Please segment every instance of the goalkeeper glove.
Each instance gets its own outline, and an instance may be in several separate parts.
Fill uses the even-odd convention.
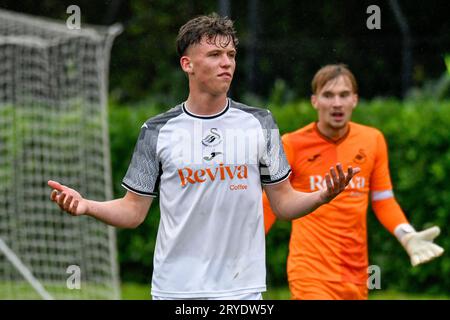
[[[440,233],[439,227],[435,226],[417,233],[412,226],[407,224],[401,224],[396,228],[395,233],[400,242],[407,252],[410,257],[412,266],[416,266],[422,263],[430,261],[443,254],[444,250],[443,248],[433,243],[433,241]]]

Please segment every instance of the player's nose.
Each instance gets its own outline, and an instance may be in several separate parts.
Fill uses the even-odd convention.
[[[337,109],[338,108],[342,107],[342,101],[341,97],[338,96],[340,95],[337,95],[333,98],[332,103],[333,107]]]
[[[220,62],[221,60],[221,67],[227,68],[231,67],[231,58],[227,56],[229,55],[223,54],[225,55],[222,55]]]

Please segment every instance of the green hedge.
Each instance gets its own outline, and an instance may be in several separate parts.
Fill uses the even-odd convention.
[[[448,223],[450,219],[450,190],[448,181],[450,170],[450,102],[424,101],[405,101],[377,99],[372,101],[362,101],[354,113],[354,121],[379,128],[384,133],[388,143],[390,158],[390,168],[396,196],[411,222],[418,230],[433,224],[440,225],[442,233],[437,241],[446,251],[443,257],[429,264],[414,268],[410,267],[409,259],[395,238],[384,229],[371,212],[368,214],[370,258],[370,264],[380,265],[382,271],[381,280],[382,289],[390,289],[429,294],[449,293],[450,281],[447,276],[450,272],[450,243]],[[115,196],[122,196],[125,192],[120,186],[121,180],[126,171],[141,125],[147,118],[163,111],[161,106],[144,105],[129,107],[123,107],[112,105],[110,111],[111,147]],[[122,280],[149,281],[151,277],[153,253],[159,219],[159,211],[155,201],[145,222],[136,230],[119,230],[119,252]],[[290,223],[278,221],[267,238],[268,284],[272,286],[286,285],[286,259],[290,228]],[[282,133],[294,130],[316,119],[316,113],[307,101],[270,107]]]

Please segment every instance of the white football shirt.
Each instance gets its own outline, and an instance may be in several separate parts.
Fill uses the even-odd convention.
[[[148,120],[142,127],[130,165],[122,184],[126,189],[140,195],[160,197],[160,221],[155,248],[151,295],[176,298],[218,297],[266,291],[265,240],[262,201],[262,184],[273,184],[285,180],[291,171],[284,153],[276,124],[269,110],[251,107],[227,99],[227,104],[220,113],[210,116],[200,116],[189,112],[184,103],[179,105],[164,113]]]

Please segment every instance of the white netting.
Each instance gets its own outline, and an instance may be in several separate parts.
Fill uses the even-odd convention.
[[[60,211],[56,205],[50,201],[47,180],[52,179],[75,188],[88,198],[98,200],[112,199],[112,192],[106,106],[107,82],[110,50],[114,36],[119,32],[118,28],[81,27],[81,30],[69,30],[65,24],[0,10],[0,299],[30,299],[51,297],[57,299],[100,299],[119,298],[117,261],[114,230],[90,217],[73,217]],[[69,289],[65,283],[71,275],[65,272],[70,265],[79,266],[81,273],[80,289]]]

